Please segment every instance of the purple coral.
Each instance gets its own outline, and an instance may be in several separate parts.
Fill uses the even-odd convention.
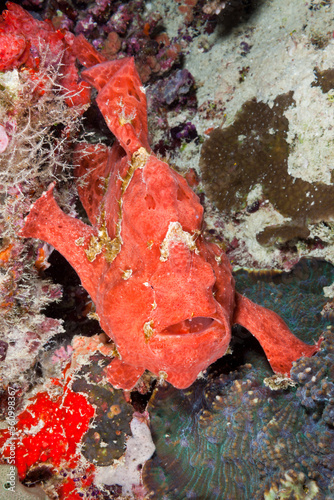
[[[164,90],[164,99],[166,103],[170,105],[176,101],[179,97],[184,95],[188,93],[194,83],[194,78],[188,70],[184,69],[182,70],[178,70],[173,76],[169,78]]]
[[[170,129],[171,136],[177,143],[180,146],[183,141],[188,143],[194,140],[198,142],[198,136],[196,128],[191,122],[186,122]]]
[[[86,36],[90,36],[93,32],[97,25],[97,24],[94,19],[92,14],[88,14],[86,17],[78,22],[75,28],[75,32],[77,35],[82,34]]]

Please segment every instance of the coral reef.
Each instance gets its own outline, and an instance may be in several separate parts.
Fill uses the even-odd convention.
[[[273,116],[278,110],[277,121],[282,126],[281,135],[269,127],[267,136],[256,125],[258,135],[233,137],[239,152],[248,145],[250,154],[263,139],[264,158],[271,164],[271,149],[274,162],[281,156],[284,163],[281,178],[272,179],[269,173],[268,179],[280,186],[277,196],[282,196],[285,180],[291,196],[287,200],[296,211],[296,200],[291,189],[291,182],[300,183],[302,189],[309,187],[317,200],[310,218],[300,225],[277,210],[258,184],[246,194],[242,185],[240,192],[240,198],[234,199],[232,206],[223,211],[212,208],[211,196],[215,178],[202,187],[208,225],[229,248],[228,253],[232,260],[241,266],[289,269],[303,254],[333,260],[333,232],[330,200],[333,151],[331,144],[331,131],[333,127],[331,78],[334,56],[330,18],[333,6],[328,3],[319,3],[316,9],[312,4],[304,4],[299,14],[284,0],[280,8],[275,2],[257,4],[250,17],[229,32],[217,27],[213,35],[204,37],[203,33],[190,43],[191,50],[186,57],[186,67],[191,71],[196,83],[198,107],[196,115],[192,120],[200,137],[200,141],[210,133],[228,140],[227,133],[232,134],[233,124],[240,126],[240,114],[246,117],[245,107]],[[241,185],[245,167],[245,185],[249,182],[248,164],[252,163],[252,157],[240,159],[242,166],[231,163],[228,177],[235,182],[239,171]],[[178,162],[185,170],[190,160],[198,159],[198,148],[188,147],[178,153]],[[281,95],[293,95],[293,102],[282,110],[274,105]],[[327,213],[317,221],[313,218],[320,206],[317,188],[323,192],[324,200],[321,211]],[[310,209],[306,198],[301,205],[301,218],[303,218],[302,208]],[[256,172],[264,160],[261,156],[254,167]],[[212,148],[213,165],[220,163]],[[221,196],[223,205],[226,194],[226,189]],[[267,185],[266,192],[276,188]],[[222,149],[230,152],[229,147],[224,145]],[[212,132],[218,126],[222,131]],[[225,172],[224,160],[221,168]],[[217,153],[222,152],[219,144]],[[207,191],[210,199],[205,200]],[[216,71],[213,61],[218,65]],[[282,149],[278,150],[278,141]]]
[[[270,225],[264,229],[260,228],[256,236],[259,243],[263,245],[281,244],[298,238],[307,239],[310,233],[307,225],[322,221],[330,221],[334,215],[332,203],[334,188],[325,184],[308,182],[290,175],[288,168],[289,146],[287,141],[288,121],[283,112],[294,103],[292,94],[277,96],[272,107],[262,102],[258,102],[254,99],[246,102],[232,124],[222,129],[215,129],[204,143],[201,152],[200,166],[208,195],[221,212],[232,214],[256,204],[258,210],[270,203],[287,220],[282,224]],[[256,190],[256,196],[250,194]]]
[[[29,485],[56,477],[54,488],[60,496],[71,488],[78,473],[77,462],[77,446],[94,411],[83,396],[75,394],[56,380],[32,394],[32,387],[43,382],[40,361],[44,346],[51,338],[64,333],[62,320],[45,316],[44,309],[61,298],[61,287],[45,278],[44,271],[48,266],[47,260],[53,250],[50,246],[18,239],[16,234],[31,203],[38,198],[51,180],[56,178],[64,184],[69,178],[69,166],[72,159],[71,146],[77,135],[79,120],[89,99],[86,83],[81,87],[63,35],[55,30],[50,23],[37,20],[17,5],[9,2],[0,20],[1,56],[0,89],[0,117],[2,136],[0,160],[0,194],[2,206],[0,218],[1,237],[0,264],[1,307],[0,312],[1,338],[1,413],[10,425],[9,430],[1,432],[2,461],[17,465],[19,474]],[[74,213],[74,192],[70,185],[59,200],[68,212]],[[80,482],[87,487],[92,476]],[[9,419],[11,411],[15,413],[17,420]],[[68,417],[71,413],[76,414],[71,421]],[[13,411],[9,403],[14,399]]]
[[[297,397],[300,399],[301,405],[311,412],[316,419],[321,416],[324,421],[330,428],[334,428],[334,377],[333,373],[334,349],[333,343],[329,334],[327,334],[322,344],[322,356],[314,358],[308,361],[305,358],[299,361],[291,370],[291,379],[301,386],[297,389]]]
[[[82,34],[110,60],[116,57],[135,56],[137,69],[143,82],[146,83],[150,80],[169,72],[171,68],[179,63],[181,47],[170,39],[164,29],[162,17],[157,13],[153,11],[141,0],[126,2],[100,2],[94,6],[82,4],[76,9],[66,12],[66,5],[61,2],[54,2],[48,6],[45,15],[58,27],[65,27],[69,24],[76,35]]]
[[[156,454],[144,467],[144,482],[152,498],[196,498],[211,499],[223,497],[229,499],[330,498],[334,491],[331,479],[334,467],[333,456],[333,350],[334,342],[333,317],[327,314],[321,321],[321,313],[326,311],[323,287],[332,282],[333,267],[330,263],[312,260],[302,260],[290,273],[242,271],[236,272],[236,281],[241,290],[251,294],[259,303],[274,308],[280,305],[280,312],[287,317],[304,340],[309,340],[316,328],[326,328],[321,351],[311,358],[302,358],[293,364],[290,382],[279,387],[263,362],[263,357],[256,353],[255,346],[248,343],[248,349],[244,348],[243,362],[250,363],[231,373],[232,356],[222,358],[218,372],[226,373],[217,377],[217,368],[209,371],[208,380],[198,380],[189,390],[177,391],[168,386],[157,388],[148,405]],[[237,334],[233,347],[234,354],[238,356],[240,343],[247,343],[247,336]]]
[[[144,483],[149,492],[149,498],[183,499],[188,498],[239,500],[270,498],[330,498],[333,492],[331,482],[334,467],[333,458],[334,430],[327,422],[326,413],[313,416],[300,405],[299,394],[305,384],[300,376],[298,380],[299,389],[273,391],[263,386],[263,377],[270,374],[259,359],[253,357],[253,366],[248,364],[236,372],[206,381],[197,381],[190,389],[178,391],[167,385],[157,389],[148,406],[151,418],[152,435],[156,446],[156,454],[144,467]],[[317,354],[314,359],[329,370],[332,361],[325,351]],[[326,334],[326,340],[332,351],[334,338],[332,332]],[[295,363],[295,370],[303,371],[303,360]],[[287,491],[296,493],[294,497],[284,495]],[[307,490],[310,496],[302,496]]]
[[[6,138],[2,143],[2,151],[0,155],[0,192],[2,207],[0,218],[1,237],[0,270],[1,296],[1,338],[7,345],[1,369],[1,376],[4,384],[18,380],[26,370],[34,365],[41,346],[51,337],[63,331],[60,320],[45,317],[41,310],[54,301],[60,299],[61,288],[42,277],[43,270],[48,266],[47,259],[52,251],[51,247],[33,242],[24,243],[15,236],[31,203],[39,196],[53,177],[65,182],[71,159],[70,145],[76,135],[84,101],[79,99],[76,103],[68,100],[81,90],[76,86],[73,62],[64,54],[65,42],[49,23],[38,21],[18,6],[9,2],[8,9],[0,19],[2,52],[0,79],[0,115],[1,129]],[[74,211],[74,194],[70,189],[60,198],[69,212]],[[66,70],[72,75],[66,79]]]
[[[13,419],[12,428],[16,428],[13,436],[9,430],[1,430],[0,444],[2,451],[2,462],[14,456],[19,476],[23,480],[28,484],[36,482],[39,473],[41,482],[49,476],[56,478],[55,490],[61,491],[66,489],[73,484],[72,475],[76,475],[75,471],[77,467],[82,469],[85,465],[82,461],[78,446],[83,435],[86,431],[89,423],[95,412],[93,408],[82,394],[76,394],[68,387],[66,381],[59,379],[53,379],[53,387],[49,387],[48,391],[40,392],[28,401],[24,410]],[[94,466],[86,465],[87,476],[81,481],[82,485],[88,486],[92,482]]]
[[[74,348],[65,361],[65,368],[59,378],[51,378],[35,396],[26,399],[24,409],[15,408],[15,419],[5,411],[7,420],[12,427],[0,431],[1,464],[14,456],[20,479],[26,486],[39,485],[52,498],[57,494],[60,499],[99,498],[107,498],[112,493],[118,498],[127,493],[131,495],[133,489],[136,497],[140,498],[142,486],[139,468],[153,453],[154,448],[147,422],[147,414],[135,412],[132,405],[128,402],[123,391],[114,389],[106,383],[103,371],[105,366],[109,363],[113,348],[104,344],[97,338],[75,337],[73,344]]]
[[[38,353],[43,344],[52,336],[63,331],[60,321],[45,316],[42,311],[48,304],[60,298],[61,290],[58,286],[40,278],[35,265],[36,261],[36,254],[33,248],[23,245],[21,241],[7,238],[3,240],[3,249],[1,253],[0,270],[1,300],[0,313],[2,356],[0,371],[1,380],[4,385],[21,379],[21,383],[26,384],[26,382],[22,377],[22,373],[32,367],[36,361]],[[44,247],[40,245],[34,245],[35,249],[39,248],[42,253]]]
[[[142,484],[141,477],[141,470],[144,464],[152,455],[155,449],[148,424],[147,415],[135,413],[130,425],[132,435],[127,439],[125,452],[123,462],[119,461],[111,471],[107,468],[100,468],[97,473],[96,478],[97,485],[102,482],[105,485],[117,485],[122,488],[122,495],[130,495],[140,499],[146,497],[146,491]]]
[[[123,391],[112,389],[109,385],[105,386],[101,382],[104,367],[110,362],[110,358],[105,357],[98,353],[91,356],[88,363],[83,366],[76,376],[72,386],[72,391],[87,394],[89,403],[96,407],[94,426],[89,429],[82,440],[82,453],[90,463],[100,466],[110,465],[124,454],[126,438],[130,435],[130,422],[134,411],[132,406],[125,401]],[[78,352],[77,346],[75,351]]]
[[[130,0],[126,2],[101,0],[22,0],[19,4],[31,10],[27,13],[11,2],[0,20],[0,221],[0,366],[1,460],[12,456],[10,436],[13,413],[17,418],[17,438],[20,473],[27,495],[64,500],[125,498],[214,498],[254,500],[290,498],[328,500],[334,497],[333,462],[334,395],[333,354],[333,266],[328,262],[303,259],[289,272],[279,272],[275,269],[291,269],[303,255],[313,255],[334,262],[332,209],[333,157],[333,2],[317,0],[296,4],[283,0],[267,2],[204,0]],[[326,328],[320,353],[293,363],[289,378],[273,374],[257,341],[243,327],[233,327],[229,353],[205,370],[191,388],[184,391],[162,384],[166,373],[145,373],[131,393],[112,388],[106,381],[107,365],[118,356],[114,343],[100,330],[94,305],[71,266],[50,245],[16,238],[26,212],[54,180],[58,182],[57,201],[66,214],[88,222],[105,191],[105,182],[95,182],[92,203],[83,194],[89,180],[88,166],[98,167],[114,140],[95,102],[85,111],[89,98],[88,86],[80,79],[74,59],[79,52],[84,67],[133,55],[148,98],[150,142],[154,151],[182,173],[207,208],[204,238],[220,243],[235,267],[236,290],[282,316],[295,335],[311,345]],[[232,164],[228,176],[234,187],[222,192],[221,202],[234,192],[224,210],[212,209],[210,198],[217,179],[201,183],[197,166],[200,146],[207,137],[216,137],[231,138],[244,169],[237,187],[235,173],[241,166]],[[88,170],[76,189],[71,176],[79,163]],[[255,129],[233,137],[233,127],[240,127],[240,115]],[[157,453],[144,468],[145,488],[141,480],[142,468],[157,444]],[[252,170],[246,166],[253,163],[242,150],[253,151],[257,159]],[[77,188],[86,202],[87,215],[78,201]],[[122,282],[131,280],[130,269],[124,267]],[[78,138],[91,144],[73,150]],[[99,52],[91,52],[83,34]],[[94,250],[106,241],[104,231]],[[123,122],[133,118],[124,108]],[[145,329],[147,339],[153,331],[151,323]],[[12,497],[22,494],[17,483]],[[148,423],[152,417],[153,444]],[[254,116],[263,113],[264,125]],[[252,184],[256,172],[261,183]],[[224,152],[235,154],[225,143]],[[158,387],[147,406],[155,383]],[[293,182],[302,188],[294,192]],[[10,499],[11,490],[2,494]]]

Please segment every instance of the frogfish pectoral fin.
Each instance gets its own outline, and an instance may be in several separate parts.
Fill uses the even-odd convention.
[[[19,233],[19,236],[27,238],[38,238],[55,247],[66,259],[72,266],[78,274],[81,280],[83,286],[91,296],[92,300],[96,301],[96,291],[104,264],[103,254],[98,255],[94,261],[89,261],[85,249],[89,248],[89,243],[92,237],[97,235],[96,230],[90,226],[77,219],[66,214],[60,209],[53,196],[53,191],[55,184],[53,183],[49,188],[32,206],[28,215],[25,220],[25,224]]]
[[[272,368],[275,373],[289,374],[292,367],[292,363],[303,356],[309,357],[318,351],[322,339],[320,338],[317,344],[313,345],[306,344],[292,334],[288,327],[281,317],[274,312],[256,304],[240,294],[236,293],[236,303],[233,320],[233,324],[238,324],[246,328],[259,342],[265,353]]]
[[[107,379],[112,385],[115,389],[131,390],[136,384],[144,371],[142,368],[137,368],[122,361],[116,358],[106,367],[106,371]]]

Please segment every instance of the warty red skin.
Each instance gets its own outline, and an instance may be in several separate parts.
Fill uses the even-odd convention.
[[[275,313],[253,303],[236,292],[230,264],[225,254],[217,245],[205,241],[202,235],[203,210],[198,198],[181,176],[151,152],[148,142],[146,98],[132,58],[98,63],[83,72],[83,78],[98,89],[97,103],[109,127],[117,139],[112,148],[102,145],[79,145],[76,156],[79,195],[92,225],[88,225],[63,213],[53,198],[53,186],[34,204],[21,232],[21,236],[39,238],[51,244],[64,255],[80,276],[83,286],[90,294],[95,304],[101,327],[115,343],[120,357],[114,359],[107,368],[107,376],[114,387],[132,390],[145,368],[179,388],[185,388],[192,384],[201,371],[226,353],[230,342],[232,324],[239,323],[249,329],[261,344],[274,371],[288,375],[293,362],[303,355],[310,356],[320,349],[318,345],[307,345],[294,336],[281,318]],[[87,54],[87,41],[81,48],[85,62],[99,59],[93,54]],[[93,258],[88,252],[93,248]],[[110,250],[115,253],[111,259]]]

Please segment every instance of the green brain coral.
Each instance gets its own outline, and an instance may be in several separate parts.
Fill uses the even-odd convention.
[[[248,364],[238,371],[206,382],[200,380],[183,392],[167,385],[158,389],[149,405],[153,439],[156,446],[156,455],[144,465],[143,475],[144,483],[149,492],[148,498],[155,500],[185,500],[191,498],[203,500],[263,500],[265,494],[270,498],[286,498],[278,495],[289,477],[291,491],[304,491],[311,488],[322,496],[290,496],[295,499],[322,498],[333,493],[331,482],[334,469],[334,430],[321,419],[315,420],[301,405],[294,388],[287,391],[272,391],[263,385],[263,378],[258,369]]]

